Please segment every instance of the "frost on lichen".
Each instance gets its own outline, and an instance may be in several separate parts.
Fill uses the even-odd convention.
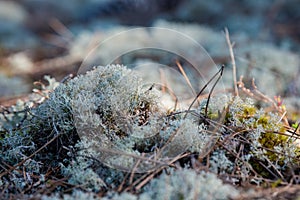
[[[201,200],[204,199],[227,199],[236,197],[240,193],[234,187],[225,184],[214,174],[206,172],[200,172],[199,175],[196,171],[189,169],[184,169],[180,170],[172,171],[171,172],[170,176],[165,173],[161,174],[158,178],[153,179],[145,189],[144,193],[139,196],[141,200],[151,199],[166,200],[197,199]]]

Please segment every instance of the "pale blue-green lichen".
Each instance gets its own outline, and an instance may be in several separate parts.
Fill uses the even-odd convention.
[[[42,200],[76,200],[99,200],[102,198],[91,192],[84,192],[80,190],[76,189],[74,189],[71,194],[65,194],[61,197],[62,196],[58,194],[60,193],[55,193],[50,195],[50,196],[45,195],[41,195],[39,198]]]
[[[138,160],[133,156],[140,156],[144,153],[154,153],[158,148],[160,159],[170,159],[175,156],[188,150],[199,153],[208,141],[208,137],[205,132],[205,128],[194,119],[190,117],[184,119],[181,114],[172,118],[167,116],[166,110],[159,106],[159,97],[157,91],[148,87],[144,86],[137,76],[130,70],[123,66],[115,65],[104,67],[98,67],[83,76],[80,76],[72,80],[65,85],[58,88],[54,93],[55,101],[64,94],[68,94],[68,100],[71,104],[71,109],[76,128],[83,145],[78,149],[95,148],[90,151],[90,157],[100,159],[101,165],[97,164],[91,165],[94,171],[98,173],[102,180],[112,188],[116,187],[120,182],[123,175],[122,171],[131,169]],[[140,163],[140,167],[147,171],[157,166],[150,163]],[[106,154],[105,150],[123,152],[127,155],[115,153]],[[104,168],[103,164],[117,169],[114,174],[110,174],[115,170]],[[79,151],[77,156],[83,153]],[[106,174],[102,171],[106,169]],[[137,172],[142,171],[138,169]]]
[[[81,189],[91,192],[105,192],[112,189],[117,190],[125,179],[123,187],[127,187],[126,175],[138,160],[140,163],[132,177],[132,181],[138,180],[141,174],[165,165],[168,161],[182,153],[192,153],[191,157],[184,159],[197,158],[196,165],[208,165],[208,169],[225,177],[234,184],[240,181],[259,182],[264,177],[269,177],[269,173],[260,163],[270,164],[278,171],[282,173],[288,172],[289,167],[298,155],[299,149],[289,137],[275,134],[285,130],[278,113],[266,112],[263,108],[258,108],[253,99],[236,97],[229,95],[212,96],[207,108],[207,99],[203,100],[198,108],[185,115],[185,112],[171,113],[160,106],[159,91],[152,87],[144,84],[132,71],[123,66],[117,65],[100,67],[60,85],[50,94],[46,92],[47,88],[41,88],[45,99],[42,103],[35,103],[35,107],[29,109],[23,103],[11,108],[11,111],[2,116],[0,120],[1,152],[1,161],[13,165],[27,158],[26,162],[1,178],[2,184],[1,188],[6,188],[4,195],[8,196],[10,192],[15,193],[24,189],[36,181],[44,182],[44,178],[49,166],[53,168],[60,167],[60,175],[67,178],[70,185],[78,185]],[[156,178],[143,190],[138,192],[139,199],[145,199],[158,198],[160,193],[168,198],[189,198],[193,195],[200,198],[208,197],[229,198],[226,192],[229,186],[225,185],[214,175],[204,172],[197,173],[191,169],[172,171],[170,176],[163,174]],[[135,199],[138,196],[126,193],[110,193],[112,198],[124,198]],[[161,163],[157,165],[149,162],[140,161],[140,158],[155,159]],[[213,185],[217,185],[223,193],[224,197],[213,189]],[[29,159],[27,157],[40,147],[44,148]],[[202,182],[209,182],[213,195]],[[42,146],[55,137],[59,138],[44,147]],[[211,158],[202,160],[202,154],[208,154]],[[80,193],[87,198],[95,198],[87,193]],[[252,179],[253,169],[257,172],[257,177]],[[198,185],[202,188],[201,193],[193,185]],[[211,146],[217,140],[219,145]],[[40,175],[32,178],[36,172]],[[162,189],[165,184],[166,194]],[[65,198],[72,198],[75,193]],[[173,196],[172,191],[178,191]],[[22,170],[26,172],[24,177]],[[236,178],[229,176],[233,174]],[[214,142],[210,143],[212,138]]]
[[[182,170],[171,171],[170,176],[165,173],[161,174],[158,178],[153,179],[145,188],[144,192],[140,196],[141,200],[155,199],[160,200],[170,200],[193,199],[201,200],[204,199],[227,199],[237,197],[239,193],[233,186],[225,184],[214,174],[207,172],[202,172],[198,173],[194,170],[188,169],[180,169]]]

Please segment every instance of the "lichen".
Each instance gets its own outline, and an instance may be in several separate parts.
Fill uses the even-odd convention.
[[[202,172],[198,173],[193,170],[189,169],[183,169],[179,170],[171,171],[170,176],[165,173],[161,174],[158,178],[153,179],[145,189],[143,193],[139,196],[141,200],[145,199],[162,199],[166,200],[170,199],[174,200],[189,199],[227,199],[236,197],[240,193],[235,188],[229,185],[224,184],[216,175],[208,172]]]
[[[64,194],[63,199],[85,197],[89,199],[98,199],[93,194],[98,192],[110,199],[184,199],[231,198],[239,193],[231,186],[224,184],[212,172],[220,175],[233,184],[239,184],[242,180],[254,184],[263,184],[263,177],[273,178],[273,185],[282,183],[281,174],[288,174],[293,166],[297,164],[300,150],[292,138],[285,134],[287,128],[281,119],[280,112],[276,109],[269,111],[252,98],[246,98],[224,94],[212,96],[199,102],[199,106],[192,107],[188,110],[168,110],[161,105],[161,92],[153,86],[146,84],[132,71],[121,65],[112,65],[104,67],[98,67],[65,83],[59,84],[47,76],[49,86],[42,86],[40,90],[35,91],[43,97],[27,103],[21,102],[3,111],[0,120],[1,162],[16,167],[9,172],[2,169],[5,175],[1,177],[1,188],[6,188],[4,194],[6,198],[11,193],[17,193],[37,182],[44,184],[50,170],[59,169],[58,176],[66,178],[68,183],[73,186],[80,186],[80,190],[73,190],[73,194]],[[157,173],[155,178],[134,194],[125,192],[119,189],[129,187],[132,183],[139,180],[145,174]],[[44,196],[43,199],[61,199],[61,195]],[[179,165],[186,166],[193,165],[188,169],[170,169]],[[198,171],[198,166],[206,166],[210,172]],[[171,174],[159,173],[164,170],[171,170]],[[270,166],[275,172],[271,173]],[[61,192],[59,187],[56,192]],[[184,154],[184,158],[179,158]]]

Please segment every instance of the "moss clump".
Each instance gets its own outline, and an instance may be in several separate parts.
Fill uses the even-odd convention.
[[[283,123],[280,119],[279,113],[275,112],[267,112],[262,109],[257,108],[254,104],[254,100],[249,98],[245,100],[240,99],[239,97],[235,97],[231,105],[229,105],[229,112],[230,114],[226,120],[230,122],[232,125],[236,125],[236,127],[240,127],[244,129],[248,130],[249,134],[251,134],[252,130],[257,130],[257,129],[261,130],[261,134],[258,140],[262,147],[266,148],[271,149],[279,145],[285,145],[290,137],[277,133],[284,133],[286,130]]]
[[[227,98],[222,97],[217,97],[211,100],[208,111],[211,113],[208,117],[218,115],[218,117],[223,110],[227,111],[224,121],[224,123],[229,129],[224,129],[220,140],[222,141],[232,131],[237,136],[230,140],[226,139],[226,146],[230,151],[239,153],[238,148],[244,148],[243,155],[241,159],[250,164],[254,170],[263,177],[268,177],[273,176],[265,166],[271,165],[283,173],[286,172],[287,166],[297,160],[298,153],[300,149],[289,135],[286,134],[287,129],[285,125],[281,120],[281,116],[280,112],[275,110],[272,112],[266,111],[266,110],[255,105],[255,100],[251,98],[247,98],[243,99],[239,97],[234,97],[229,95]],[[241,147],[240,144],[242,143],[237,141],[246,141],[248,142]],[[224,104],[216,106],[219,103],[214,103],[221,100]],[[227,155],[229,160],[233,161],[234,157],[229,157],[230,153]],[[215,168],[220,169],[223,167],[216,165]],[[251,173],[249,171],[245,173]]]

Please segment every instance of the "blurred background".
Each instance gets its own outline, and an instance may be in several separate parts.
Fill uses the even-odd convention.
[[[245,82],[255,76],[258,85],[262,91],[270,95],[280,95],[290,99],[293,105],[299,106],[300,86],[299,76],[300,70],[299,52],[300,48],[300,5],[298,0],[257,0],[245,1],[225,0],[221,1],[215,0],[208,1],[202,0],[62,0],[58,1],[46,0],[0,0],[0,104],[9,104],[31,92],[34,81],[42,80],[44,75],[48,74],[60,81],[70,73],[75,74],[91,48],[96,44],[121,31],[136,27],[152,26],[170,28],[180,31],[190,36],[202,45],[213,59],[216,64],[230,64],[229,52],[223,32],[225,26],[229,29],[231,40],[235,42],[235,51],[239,75],[245,74]],[[115,49],[120,45],[125,45],[133,40],[138,43],[145,39],[142,33],[131,38],[125,38],[122,44],[116,44]],[[143,59],[153,59],[139,55],[132,55],[126,58],[132,62],[139,62]],[[171,60],[154,55],[156,62],[172,65]],[[156,41],[162,43],[167,40],[167,35],[158,35]],[[185,45],[179,42],[171,48],[183,49]],[[102,52],[99,59],[105,59],[106,54]],[[113,48],[106,51],[114,51]]]

